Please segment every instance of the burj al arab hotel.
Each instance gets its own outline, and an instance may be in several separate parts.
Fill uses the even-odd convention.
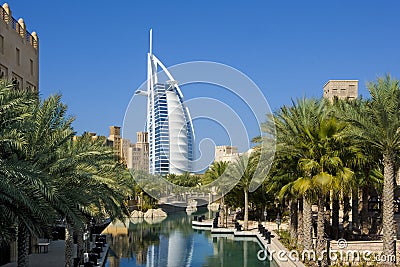
[[[147,97],[147,115],[146,128],[149,138],[149,173],[165,175],[169,173],[174,174],[181,174],[192,170],[194,133],[193,126],[189,111],[184,102],[183,95],[176,81],[168,70],[156,56],[152,52],[152,30],[150,30],[150,47],[148,55],[148,60],[147,91],[136,91],[136,94],[142,95]],[[166,81],[160,81],[158,75],[161,73],[167,77]],[[160,67],[160,73],[158,72]]]

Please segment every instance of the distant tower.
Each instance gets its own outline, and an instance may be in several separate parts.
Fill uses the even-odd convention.
[[[137,132],[137,143],[130,146],[128,150],[127,161],[127,165],[129,169],[138,170],[140,170],[148,172],[149,168],[149,150],[148,133],[146,132]]]
[[[123,163],[127,163],[127,158],[128,148],[130,147],[130,143],[129,140],[122,138],[120,134],[121,134],[121,127],[117,126],[110,126],[110,134],[108,138],[108,144],[113,146],[117,159]]]
[[[147,106],[147,124],[146,124],[149,140],[149,172],[152,174],[160,174],[164,175],[170,173],[178,174],[191,171],[191,162],[193,159],[193,147],[194,131],[189,111],[184,102],[183,96],[178,84],[167,69],[152,52],[152,30],[150,30],[150,49],[148,55],[148,68],[147,91],[137,91],[136,94],[147,96],[148,101]],[[169,80],[164,82],[159,82],[157,72],[158,66],[166,74]]]
[[[323,93],[324,91],[323,97],[328,99],[332,101],[336,96],[339,99],[356,99],[358,95],[358,80],[330,80],[324,85],[323,89]]]

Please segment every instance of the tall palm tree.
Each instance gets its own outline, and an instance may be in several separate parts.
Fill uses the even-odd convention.
[[[300,168],[306,172],[311,174],[312,183],[315,187],[318,198],[317,244],[317,252],[322,253],[326,246],[324,220],[324,214],[325,200],[331,191],[337,194],[344,186],[350,182],[353,175],[352,170],[344,166],[343,147],[341,144],[344,127],[334,119],[326,119],[320,122],[319,128],[314,136],[308,157],[300,158]]]
[[[94,139],[87,134],[73,140],[68,141],[60,152],[59,159],[53,166],[54,175],[59,177],[56,179],[57,187],[61,189],[63,193],[62,197],[67,201],[73,200],[72,205],[79,210],[79,220],[77,221],[68,214],[64,214],[67,223],[66,232],[66,244],[72,244],[72,240],[73,228],[83,228],[84,218],[91,217],[100,218],[109,217],[113,218],[117,217],[121,218],[129,213],[123,201],[132,193],[126,186],[128,183],[126,174],[127,172],[115,159],[114,154],[111,148],[104,145],[104,140],[98,139]],[[71,246],[66,246],[66,266],[68,266],[72,248]]]
[[[285,198],[289,200],[289,209],[290,219],[289,228],[292,245],[294,248],[299,240],[302,244],[302,237],[299,238],[299,235],[302,235],[302,229],[298,229],[299,227],[299,200],[298,202],[299,195],[297,191],[293,189],[293,183],[299,176],[299,170],[298,170],[296,158],[286,156],[282,155],[278,149],[273,166],[270,172],[267,177],[266,181],[267,187],[267,192],[278,192],[277,195],[282,202]],[[302,225],[302,218],[300,218],[300,228]]]
[[[297,163],[297,167],[292,167],[290,171],[298,175],[295,179],[289,182],[286,186],[282,187],[281,194],[293,191],[304,197],[303,206],[303,222],[305,231],[303,242],[304,248],[309,249],[312,247],[311,231],[311,202],[316,200],[318,205],[317,236],[317,242],[316,249],[320,254],[324,250],[326,245],[325,238],[325,200],[332,190],[339,192],[343,189],[343,185],[347,184],[351,179],[353,172],[345,166],[344,162],[345,158],[353,155],[356,151],[353,147],[348,145],[344,135],[346,124],[340,123],[329,115],[326,102],[322,101],[301,99],[290,108],[284,107],[278,112],[276,117],[278,136],[278,153],[292,159]],[[325,260],[321,264],[326,265]]]
[[[120,216],[127,211],[123,199],[131,193],[129,187],[131,183],[129,174],[126,169],[114,161],[112,149],[105,146],[105,140],[93,140],[88,134],[74,142],[72,138],[74,134],[71,124],[74,119],[66,116],[67,106],[61,103],[61,96],[52,96],[40,103],[35,93],[13,90],[12,86],[0,80],[0,177],[2,181],[0,185],[0,243],[9,242],[16,233],[14,229],[18,226],[18,267],[24,267],[28,265],[27,240],[29,235],[39,235],[59,216],[63,217],[75,227],[81,227],[88,216],[100,217],[105,216],[113,217]],[[66,259],[66,265],[71,267],[72,259],[69,255]],[[67,246],[70,241],[67,234]],[[72,229],[67,224],[67,231]]]
[[[105,146],[105,141],[100,138],[94,139],[88,134],[73,140],[74,133],[71,126],[73,118],[66,116],[67,106],[61,102],[61,96],[57,95],[50,97],[37,105],[33,111],[30,130],[27,136],[29,147],[25,152],[25,156],[33,165],[44,173],[40,180],[51,186],[57,197],[46,200],[51,210],[66,220],[66,266],[72,266],[72,241],[73,229],[82,229],[87,218],[99,216],[121,216],[122,209],[126,211],[123,205],[125,196],[129,195],[122,173],[123,169],[114,159],[112,148]],[[54,220],[58,215],[53,215]]]
[[[35,167],[26,157],[25,152],[29,144],[26,135],[30,130],[30,120],[32,116],[32,110],[37,102],[37,95],[31,92],[20,90],[15,90],[12,85],[4,81],[0,81],[0,175],[2,182],[0,186],[0,220],[8,220],[7,227],[0,229],[2,242],[9,242],[14,224],[18,226],[18,235],[17,239],[18,245],[18,266],[28,266],[27,238],[28,234],[39,234],[55,214],[48,210],[48,206],[46,200],[54,197],[53,191],[40,179],[44,174],[41,170]]]
[[[229,165],[228,170],[228,175],[234,179],[239,179],[236,188],[240,189],[243,193],[244,197],[244,222],[243,226],[244,230],[248,230],[248,216],[249,200],[248,198],[251,181],[253,178],[259,161],[259,157],[253,154],[248,155],[243,155],[239,156],[233,164]]]
[[[383,166],[383,175],[384,179],[383,186],[383,193],[382,197],[383,201],[383,253],[386,255],[395,255],[395,239],[394,216],[394,196],[395,164],[398,154],[400,146],[400,94],[399,81],[388,76],[379,78],[378,77],[377,81],[368,83],[367,85],[371,98],[365,105],[365,109],[361,110],[354,109],[343,117],[354,126],[353,130],[350,135],[361,143],[369,144],[373,148],[380,152]],[[387,265],[392,265],[395,263],[390,263]]]
[[[205,184],[209,184],[223,176],[226,171],[229,164],[228,162],[220,161],[215,161],[209,168],[205,173],[203,180],[204,185]],[[221,190],[224,189],[219,186],[223,184],[217,184],[215,190],[218,194],[223,194]]]
[[[275,119],[277,134],[277,159],[291,160],[295,163],[289,171],[294,174],[293,178],[289,181],[288,185],[282,188],[281,194],[286,194],[286,192],[297,192],[298,196],[303,198],[303,212],[302,221],[304,233],[302,246],[306,249],[312,249],[312,202],[315,198],[315,187],[311,178],[311,173],[306,172],[300,168],[299,163],[301,158],[307,158],[310,150],[309,147],[310,132],[315,128],[315,124],[321,117],[325,115],[322,103],[314,99],[297,99],[297,102],[292,101],[292,107],[283,106],[276,114]],[[291,190],[286,189],[291,188]]]
[[[348,215],[347,213],[350,208],[347,202],[350,194],[352,195],[352,229],[358,230],[361,225],[361,230],[364,234],[368,234],[370,229],[368,214],[368,206],[369,192],[373,189],[379,189],[383,183],[383,179],[371,175],[378,166],[379,169],[380,163],[380,153],[368,143],[358,141],[350,136],[349,143],[353,146],[357,146],[358,151],[354,156],[354,154],[346,159],[346,165],[352,169],[356,173],[349,187],[351,190],[346,191],[343,193],[345,204],[343,222],[345,228],[348,223]],[[349,101],[343,100],[335,100],[332,111],[338,119],[346,118],[350,114],[357,110],[357,113],[363,113],[366,109],[368,102],[361,98]],[[359,190],[361,193],[361,212],[359,212]]]
[[[208,184],[220,178],[225,172],[227,168],[229,163],[228,162],[220,161],[215,161],[209,168],[205,173],[203,181],[204,184]],[[225,222],[227,222],[227,209],[228,209],[225,205],[224,196],[224,192],[221,191],[221,187],[217,185],[215,189],[216,192],[222,194],[221,201],[221,207],[225,207],[224,215],[226,216],[225,220],[221,219]]]

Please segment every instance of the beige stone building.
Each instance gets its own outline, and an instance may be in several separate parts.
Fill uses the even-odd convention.
[[[142,170],[148,172],[149,170],[149,146],[148,133],[146,132],[137,132],[137,143],[133,144],[129,147],[127,161],[127,165],[129,169],[140,170]]]
[[[108,143],[107,141],[108,145],[113,146],[117,156],[120,161],[126,164],[127,162],[127,158],[128,152],[130,145],[130,141],[121,137],[121,127],[117,126],[110,126],[110,134],[108,138],[107,137]]]
[[[358,96],[358,80],[330,80],[324,85],[323,90],[323,97],[328,99],[332,101],[336,96],[339,99],[356,99]]]
[[[12,16],[12,12],[7,3],[0,7],[0,79],[6,79],[12,81],[18,89],[28,89],[38,91],[39,85],[39,44],[36,32],[28,33],[24,20],[21,18],[17,20]]]
[[[237,146],[231,146],[223,145],[221,146],[216,146],[215,151],[215,159],[213,160],[218,161],[233,162],[237,159],[239,155]]]

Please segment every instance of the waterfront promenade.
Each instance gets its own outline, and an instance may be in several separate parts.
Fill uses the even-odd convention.
[[[58,240],[56,241],[51,241],[47,253],[42,253],[38,254],[36,251],[29,256],[29,267],[64,267],[65,265],[64,257],[65,257],[65,240]],[[3,267],[16,267],[18,262],[13,262],[0,266]]]
[[[35,250],[32,254],[29,255],[29,267],[65,267],[65,240],[57,240],[55,241],[51,241],[48,247],[48,251],[45,253],[39,253]],[[104,266],[109,248],[109,244],[106,244],[102,253],[101,254],[101,258],[99,261],[99,265]],[[0,267],[17,267],[17,262],[12,262],[1,266]],[[76,250],[77,248],[75,243],[73,253],[74,259],[76,256]],[[91,243],[92,248],[93,247],[93,243]]]
[[[270,252],[273,251],[275,252],[282,251],[289,253],[288,249],[279,241],[279,237],[275,231],[277,230],[275,223],[269,222],[262,222],[263,226],[270,230],[272,235],[276,236],[271,239],[270,245],[265,238],[259,233],[258,228],[258,222],[254,221],[249,221],[249,230],[245,231],[238,231],[232,226],[218,228],[208,227],[212,224],[212,220],[205,220],[202,224],[194,221],[192,223],[195,229],[201,229],[203,224],[204,228],[202,229],[211,231],[212,237],[227,237],[232,234],[234,238],[238,240],[244,240],[252,238],[258,242],[262,248]],[[288,258],[287,261],[282,261],[278,258],[276,253],[272,254],[273,261],[271,266],[288,267],[306,267],[301,261],[294,261]],[[243,221],[237,221],[242,225],[243,225]],[[287,224],[282,228],[287,229]]]

